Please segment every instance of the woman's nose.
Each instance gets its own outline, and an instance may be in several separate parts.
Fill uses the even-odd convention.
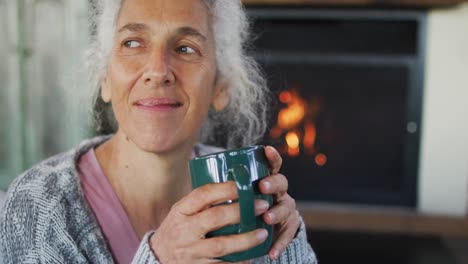
[[[160,86],[167,86],[173,84],[175,81],[175,77],[173,72],[168,61],[167,56],[163,53],[156,53],[150,57],[147,65],[146,70],[142,77],[143,79],[144,85],[150,88]]]

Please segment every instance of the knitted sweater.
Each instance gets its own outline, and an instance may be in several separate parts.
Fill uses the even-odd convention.
[[[80,156],[90,149],[104,142],[109,137],[97,137],[83,142],[75,149],[48,159],[35,166],[18,177],[9,188],[7,198],[0,216],[0,263],[114,263],[113,259],[104,237],[91,209],[87,203],[80,186],[80,180],[76,167],[76,163]],[[303,223],[296,237],[277,261],[272,262],[266,256],[255,260],[254,263],[301,263],[308,264],[316,263],[315,255],[307,241],[305,228]],[[153,231],[146,234],[139,246],[132,263],[159,263],[150,249],[149,240],[150,236],[158,234]],[[198,150],[201,155],[211,152],[214,148],[199,145]]]

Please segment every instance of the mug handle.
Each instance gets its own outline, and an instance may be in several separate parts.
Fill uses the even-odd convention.
[[[239,164],[232,167],[228,172],[229,176],[233,177],[236,183],[239,199],[238,199],[240,210],[240,222],[239,233],[248,232],[256,229],[256,221],[254,203],[254,193],[249,171],[247,167]]]

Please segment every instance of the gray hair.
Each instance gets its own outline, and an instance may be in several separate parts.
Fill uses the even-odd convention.
[[[231,99],[225,110],[218,112],[210,109],[200,135],[200,141],[204,143],[221,145],[229,148],[250,145],[257,142],[263,135],[267,127],[268,109],[270,97],[266,83],[257,64],[253,58],[247,55],[246,49],[249,38],[249,23],[242,5],[239,0],[203,0],[212,16],[212,26],[215,42],[218,77],[227,83],[227,91]],[[114,133],[117,128],[117,123],[113,114],[110,104],[103,102],[100,96],[100,83],[105,73],[112,46],[116,23],[122,0],[95,0],[92,10],[91,25],[93,32],[89,49],[87,53],[87,60],[86,64],[90,86],[93,90],[92,95],[94,124],[97,134],[103,134]]]

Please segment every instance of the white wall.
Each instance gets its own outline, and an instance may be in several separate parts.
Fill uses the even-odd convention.
[[[422,212],[448,215],[467,216],[468,200],[468,3],[454,8],[431,11],[428,20],[428,43],[423,117],[421,159],[420,163],[419,208]]]

